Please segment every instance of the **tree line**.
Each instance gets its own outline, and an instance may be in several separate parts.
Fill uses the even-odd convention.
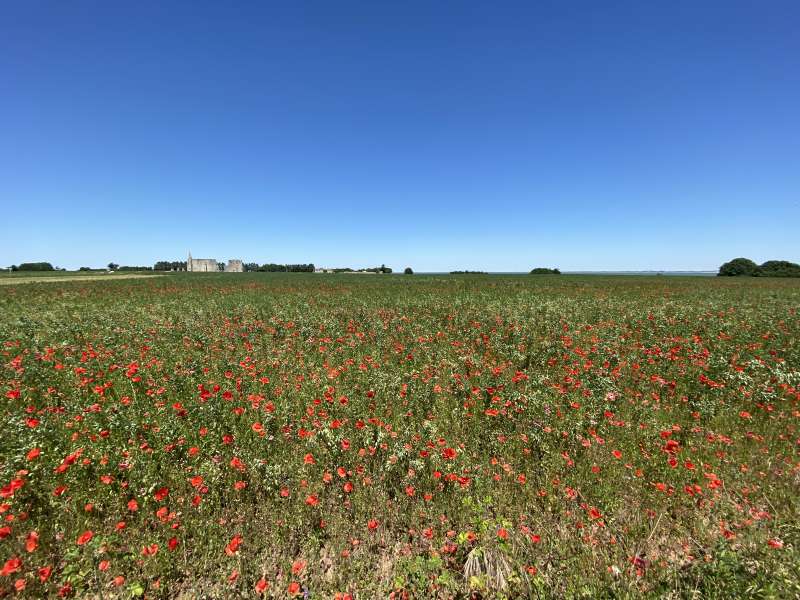
[[[760,265],[749,259],[741,257],[727,262],[720,266],[718,276],[742,276],[765,277],[800,277],[800,265],[784,260],[773,260],[767,261]]]
[[[62,271],[66,270],[54,266],[49,262],[32,262],[28,263],[22,263],[19,265],[11,265],[10,270],[15,272],[18,271],[36,271],[40,272],[47,271]]]
[[[260,265],[257,263],[244,263],[244,270],[248,272],[308,272],[312,273],[315,271],[315,267],[313,263],[305,264],[284,264],[268,263]]]
[[[185,271],[187,267],[187,261],[166,261],[162,260],[157,262],[156,262],[153,268],[156,271]]]

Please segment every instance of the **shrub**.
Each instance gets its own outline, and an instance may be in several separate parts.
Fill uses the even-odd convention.
[[[718,276],[754,276],[758,270],[758,266],[752,260],[745,258],[736,258],[722,265],[719,269]]]
[[[537,275],[551,274],[558,275],[562,274],[558,268],[552,269],[548,268],[538,267],[540,268],[535,268],[530,271],[530,274]]]
[[[21,263],[18,268],[19,271],[54,271],[55,269],[50,262],[36,262],[34,263]]]
[[[753,275],[765,277],[800,277],[800,265],[788,261],[780,260],[770,260],[762,264]]]
[[[767,261],[759,266],[749,259],[743,258],[736,258],[722,265],[719,270],[718,276],[746,276],[769,277],[800,277],[800,265],[784,260],[773,260]]]
[[[406,267],[404,270],[404,274],[407,275],[413,275],[414,273],[411,267]]]

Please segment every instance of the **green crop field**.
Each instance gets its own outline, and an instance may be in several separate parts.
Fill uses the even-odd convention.
[[[800,588],[800,282],[784,279],[552,276],[350,276],[257,274],[171,275],[140,279],[13,283],[0,286],[0,489],[0,596],[149,597],[465,598],[620,597],[797,597]]]

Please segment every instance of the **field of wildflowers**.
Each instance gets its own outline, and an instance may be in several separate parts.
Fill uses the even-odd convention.
[[[0,287],[0,596],[123,598],[137,597],[472,598],[607,597],[796,597],[800,592],[800,284],[791,280],[645,277],[387,276],[260,275],[175,275],[139,280],[8,285]]]

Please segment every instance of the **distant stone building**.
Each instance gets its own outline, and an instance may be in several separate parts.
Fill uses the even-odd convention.
[[[193,259],[189,252],[187,263],[187,272],[216,272],[219,270],[218,263],[215,259]]]
[[[220,263],[214,259],[193,259],[190,252],[188,256],[186,271],[191,272],[220,272]],[[224,268],[224,272],[244,272],[243,261],[236,259],[228,261],[227,265]]]
[[[244,266],[242,260],[234,259],[230,259],[224,269],[225,272],[244,272]]]

